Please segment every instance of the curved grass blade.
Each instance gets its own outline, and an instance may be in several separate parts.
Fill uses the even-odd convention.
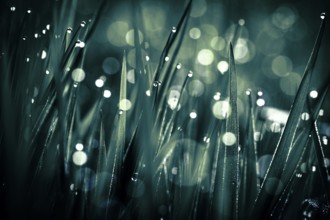
[[[279,180],[281,181],[281,185],[286,186],[291,176],[304,149],[304,148],[300,146],[304,146],[307,140],[311,130],[311,125],[305,125],[307,126],[301,124],[301,115],[304,111],[308,112],[307,105],[307,95],[310,88],[310,83],[312,76],[313,69],[315,65],[325,27],[325,20],[322,20],[319,32],[316,41],[299,87],[290,111],[289,117],[274,153],[271,163],[267,171],[264,182],[263,182],[259,193],[251,213],[251,217],[258,219],[269,216],[275,202],[278,198],[279,195],[272,196],[269,192],[276,192],[278,185],[273,183]],[[293,144],[299,142],[300,145]],[[319,108],[314,110],[318,112]]]

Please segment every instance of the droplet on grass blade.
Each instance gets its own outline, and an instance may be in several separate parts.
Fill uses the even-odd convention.
[[[17,9],[15,8],[17,7],[13,6],[9,8],[11,9],[10,10],[13,12]]]
[[[322,20],[326,18],[325,17],[326,13],[322,12],[324,13],[321,13],[320,17]]]
[[[47,55],[47,52],[44,50],[43,50],[41,55],[41,59],[45,59]]]
[[[85,47],[85,43],[83,41],[77,40],[76,45],[75,43],[75,47],[85,48],[83,47]]]
[[[67,33],[70,33],[68,34],[72,33],[73,29],[70,27],[67,28]]]
[[[96,80],[95,83],[96,87],[100,88],[104,86],[104,80],[100,78]]]
[[[231,109],[230,105],[228,101],[218,101],[214,103],[212,107],[212,111],[214,116],[219,119],[224,119],[231,115]]]
[[[195,111],[191,111],[193,112],[190,112],[189,116],[191,119],[195,119],[197,117],[197,113]]]
[[[105,91],[104,89],[103,96],[106,98],[110,98],[111,96],[111,91],[106,89]]]
[[[127,110],[131,109],[132,105],[131,101],[127,99],[122,99],[119,103],[119,109],[123,111],[129,111]]]
[[[301,114],[301,119],[305,121],[309,120],[310,116],[307,112],[305,112]]]
[[[85,78],[85,74],[84,70],[80,68],[77,68],[73,70],[72,73],[71,78],[72,76],[73,81],[78,83],[83,81]]]
[[[236,138],[235,134],[234,134],[230,132],[227,132],[223,134],[222,138],[222,142],[227,146],[231,146],[235,144],[237,139]]]
[[[176,27],[172,27],[172,33],[176,33],[177,30]]]
[[[318,97],[318,92],[316,90],[312,90],[312,92],[311,90],[309,94],[310,96],[310,97],[315,99],[316,98]]]

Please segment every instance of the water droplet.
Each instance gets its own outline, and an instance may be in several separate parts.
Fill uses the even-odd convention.
[[[72,33],[73,29],[70,27],[67,28],[67,33],[70,33],[68,34]]]
[[[172,27],[172,33],[176,33],[177,30],[176,27]]]
[[[258,96],[262,96],[263,94],[263,92],[262,91],[258,91],[257,94]]]
[[[111,91],[109,90],[104,90],[103,95],[105,98],[110,98],[111,96]]]
[[[82,26],[80,27],[85,27],[86,26],[86,22],[84,21],[82,21],[80,25]]]
[[[189,71],[188,73],[188,77],[191,77],[189,78],[193,77],[193,73],[190,69]]]
[[[72,79],[76,82],[78,83],[84,80],[85,78],[85,74],[84,70],[80,68],[77,68],[73,70],[72,73]]]
[[[154,81],[153,86],[156,87],[160,86],[161,84],[161,82],[159,81]]]
[[[181,69],[182,65],[181,63],[178,63],[176,67],[177,69]]]
[[[138,178],[138,173],[136,172],[134,173],[133,174],[131,178],[132,181],[137,182]]]
[[[149,90],[147,90],[146,93],[147,96],[151,96],[151,91]]]
[[[220,92],[216,92],[214,96],[213,95],[213,99],[217,101],[220,100],[221,94]]]
[[[96,80],[95,83],[96,87],[100,88],[104,86],[104,80],[100,78]]]
[[[17,9],[15,8],[17,7],[14,6],[10,7],[11,12],[12,11],[15,11]]]
[[[47,30],[50,30],[50,24],[47,24],[46,27]]]
[[[51,71],[47,70],[45,72],[47,75],[51,73],[49,72]]]
[[[149,61],[150,59],[150,57],[148,56],[146,56],[146,61]]]
[[[82,143],[77,143],[75,147],[77,151],[82,151],[84,147]]]
[[[189,116],[191,119],[195,119],[197,117],[197,113],[195,111],[191,111],[193,112],[190,112]]]
[[[70,190],[73,191],[75,187],[74,184],[71,184],[70,186]]]
[[[306,112],[305,112],[301,114],[301,119],[305,121],[309,120],[310,117],[308,113]]]
[[[309,94],[310,96],[310,97],[315,99],[316,98],[318,97],[318,92],[316,90],[312,90],[312,92],[311,90]]]
[[[43,34],[46,34],[46,30],[44,28],[42,31]]]
[[[38,32],[37,34],[36,32],[34,35],[35,38],[38,38],[39,36]]]
[[[257,98],[256,104],[261,107],[265,105],[265,100],[261,98],[259,98],[258,100]]]
[[[27,10],[27,13],[30,14],[32,12],[29,8],[29,10]]]
[[[26,62],[29,62],[30,60],[31,59],[27,57],[26,60]]]
[[[74,151],[72,158],[75,165],[80,166],[84,165],[87,161],[87,154],[85,152],[81,151],[76,151],[75,153]]]
[[[79,40],[78,39],[76,43],[75,46],[76,47],[84,48],[85,47],[85,43]]]
[[[246,93],[245,91],[246,95],[249,95],[247,96],[251,95],[251,90],[249,88],[247,91],[246,89]]]
[[[26,39],[26,37],[23,37],[22,40],[25,41]]]
[[[325,19],[325,13],[323,13],[325,12],[321,13],[320,17],[322,20]]]
[[[45,59],[47,55],[46,51],[44,50],[43,50],[41,55],[41,59]]]
[[[227,146],[231,146],[235,144],[236,142],[236,138],[235,134],[234,134],[230,132],[226,132],[222,137],[222,142]]]
[[[169,57],[167,55],[165,58],[166,63],[168,60],[169,62]]]

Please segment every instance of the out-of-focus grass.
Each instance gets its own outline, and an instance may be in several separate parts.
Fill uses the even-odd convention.
[[[41,18],[27,10],[23,14],[17,15],[19,8],[8,8],[3,12],[9,23],[4,26],[1,60],[1,134],[0,138],[1,180],[1,218],[16,219],[238,219],[306,218],[325,219],[329,216],[329,167],[318,130],[318,114],[327,95],[329,77],[322,75],[317,89],[319,96],[313,104],[309,98],[310,84],[315,78],[313,74],[325,29],[325,18],[321,18],[321,26],[302,80],[292,105],[287,122],[279,137],[264,130],[264,124],[259,120],[261,108],[255,104],[257,98],[256,91],[248,91],[245,96],[248,104],[246,118],[240,120],[238,111],[239,73],[236,69],[234,47],[238,40],[239,30],[233,34],[227,48],[228,72],[215,83],[215,91],[221,91],[213,101],[210,91],[198,98],[187,95],[188,90],[197,91],[198,87],[187,88],[201,70],[194,67],[194,61],[178,62],[180,52],[183,48],[185,35],[194,1],[188,1],[176,26],[170,31],[156,67],[150,64],[143,53],[144,46],[135,44],[135,84],[128,84],[128,54],[123,50],[120,77],[100,77],[96,87],[88,87],[93,93],[85,91],[91,80],[89,73],[85,71],[86,53],[92,45],[92,38],[102,13],[109,6],[103,1],[99,1],[93,16],[86,21],[76,22],[73,10],[78,1],[54,1],[54,19],[35,38],[33,28]],[[215,116],[204,106],[220,99],[223,103],[217,107]],[[132,11],[133,25],[137,31],[139,25],[139,10]],[[268,150],[272,156],[269,164],[260,162],[261,155]],[[265,138],[261,141],[255,135],[259,130]],[[140,35],[135,31],[134,42],[140,42]],[[265,148],[277,141],[274,151]]]

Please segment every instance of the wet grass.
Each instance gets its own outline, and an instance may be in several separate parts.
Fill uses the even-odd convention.
[[[261,109],[255,105],[257,91],[248,91],[245,97],[247,101],[245,124],[240,124],[238,109],[238,82],[233,45],[228,43],[228,72],[216,84],[222,92],[221,97],[230,107],[221,109],[223,118],[219,119],[213,116],[212,112],[206,110],[204,104],[214,102],[209,94],[198,99],[187,95],[187,84],[195,78],[194,69],[189,69],[189,65],[178,63],[177,58],[182,45],[193,1],[188,1],[176,27],[169,31],[169,35],[156,68],[150,67],[138,45],[136,53],[135,85],[127,84],[128,65],[126,52],[123,50],[120,76],[116,88],[100,87],[84,102],[88,74],[84,71],[86,52],[105,5],[105,1],[101,1],[91,20],[81,22],[77,27],[70,28],[74,18],[70,10],[75,2],[65,1],[54,5],[54,23],[44,29],[46,34],[36,40],[26,37],[34,32],[28,30],[35,22],[28,12],[21,17],[8,10],[5,15],[10,18],[3,39],[1,62],[1,172],[1,215],[5,219],[229,219],[288,219],[292,218],[325,219],[329,218],[329,177],[323,145],[318,130],[318,116],[324,100],[328,98],[329,77],[319,78],[320,84],[316,89],[320,96],[312,103],[309,96],[313,74],[325,29],[325,18],[321,19],[321,25],[301,82],[290,110],[288,119],[280,135],[265,131],[258,120]],[[264,147],[276,142],[270,163],[263,168],[266,175],[261,175],[260,159]],[[264,137],[262,141],[256,138],[255,133],[259,130]],[[175,98],[170,95],[174,85],[178,88]],[[135,34],[135,41],[139,42],[139,35]],[[47,51],[47,56],[43,58],[43,50]]]

